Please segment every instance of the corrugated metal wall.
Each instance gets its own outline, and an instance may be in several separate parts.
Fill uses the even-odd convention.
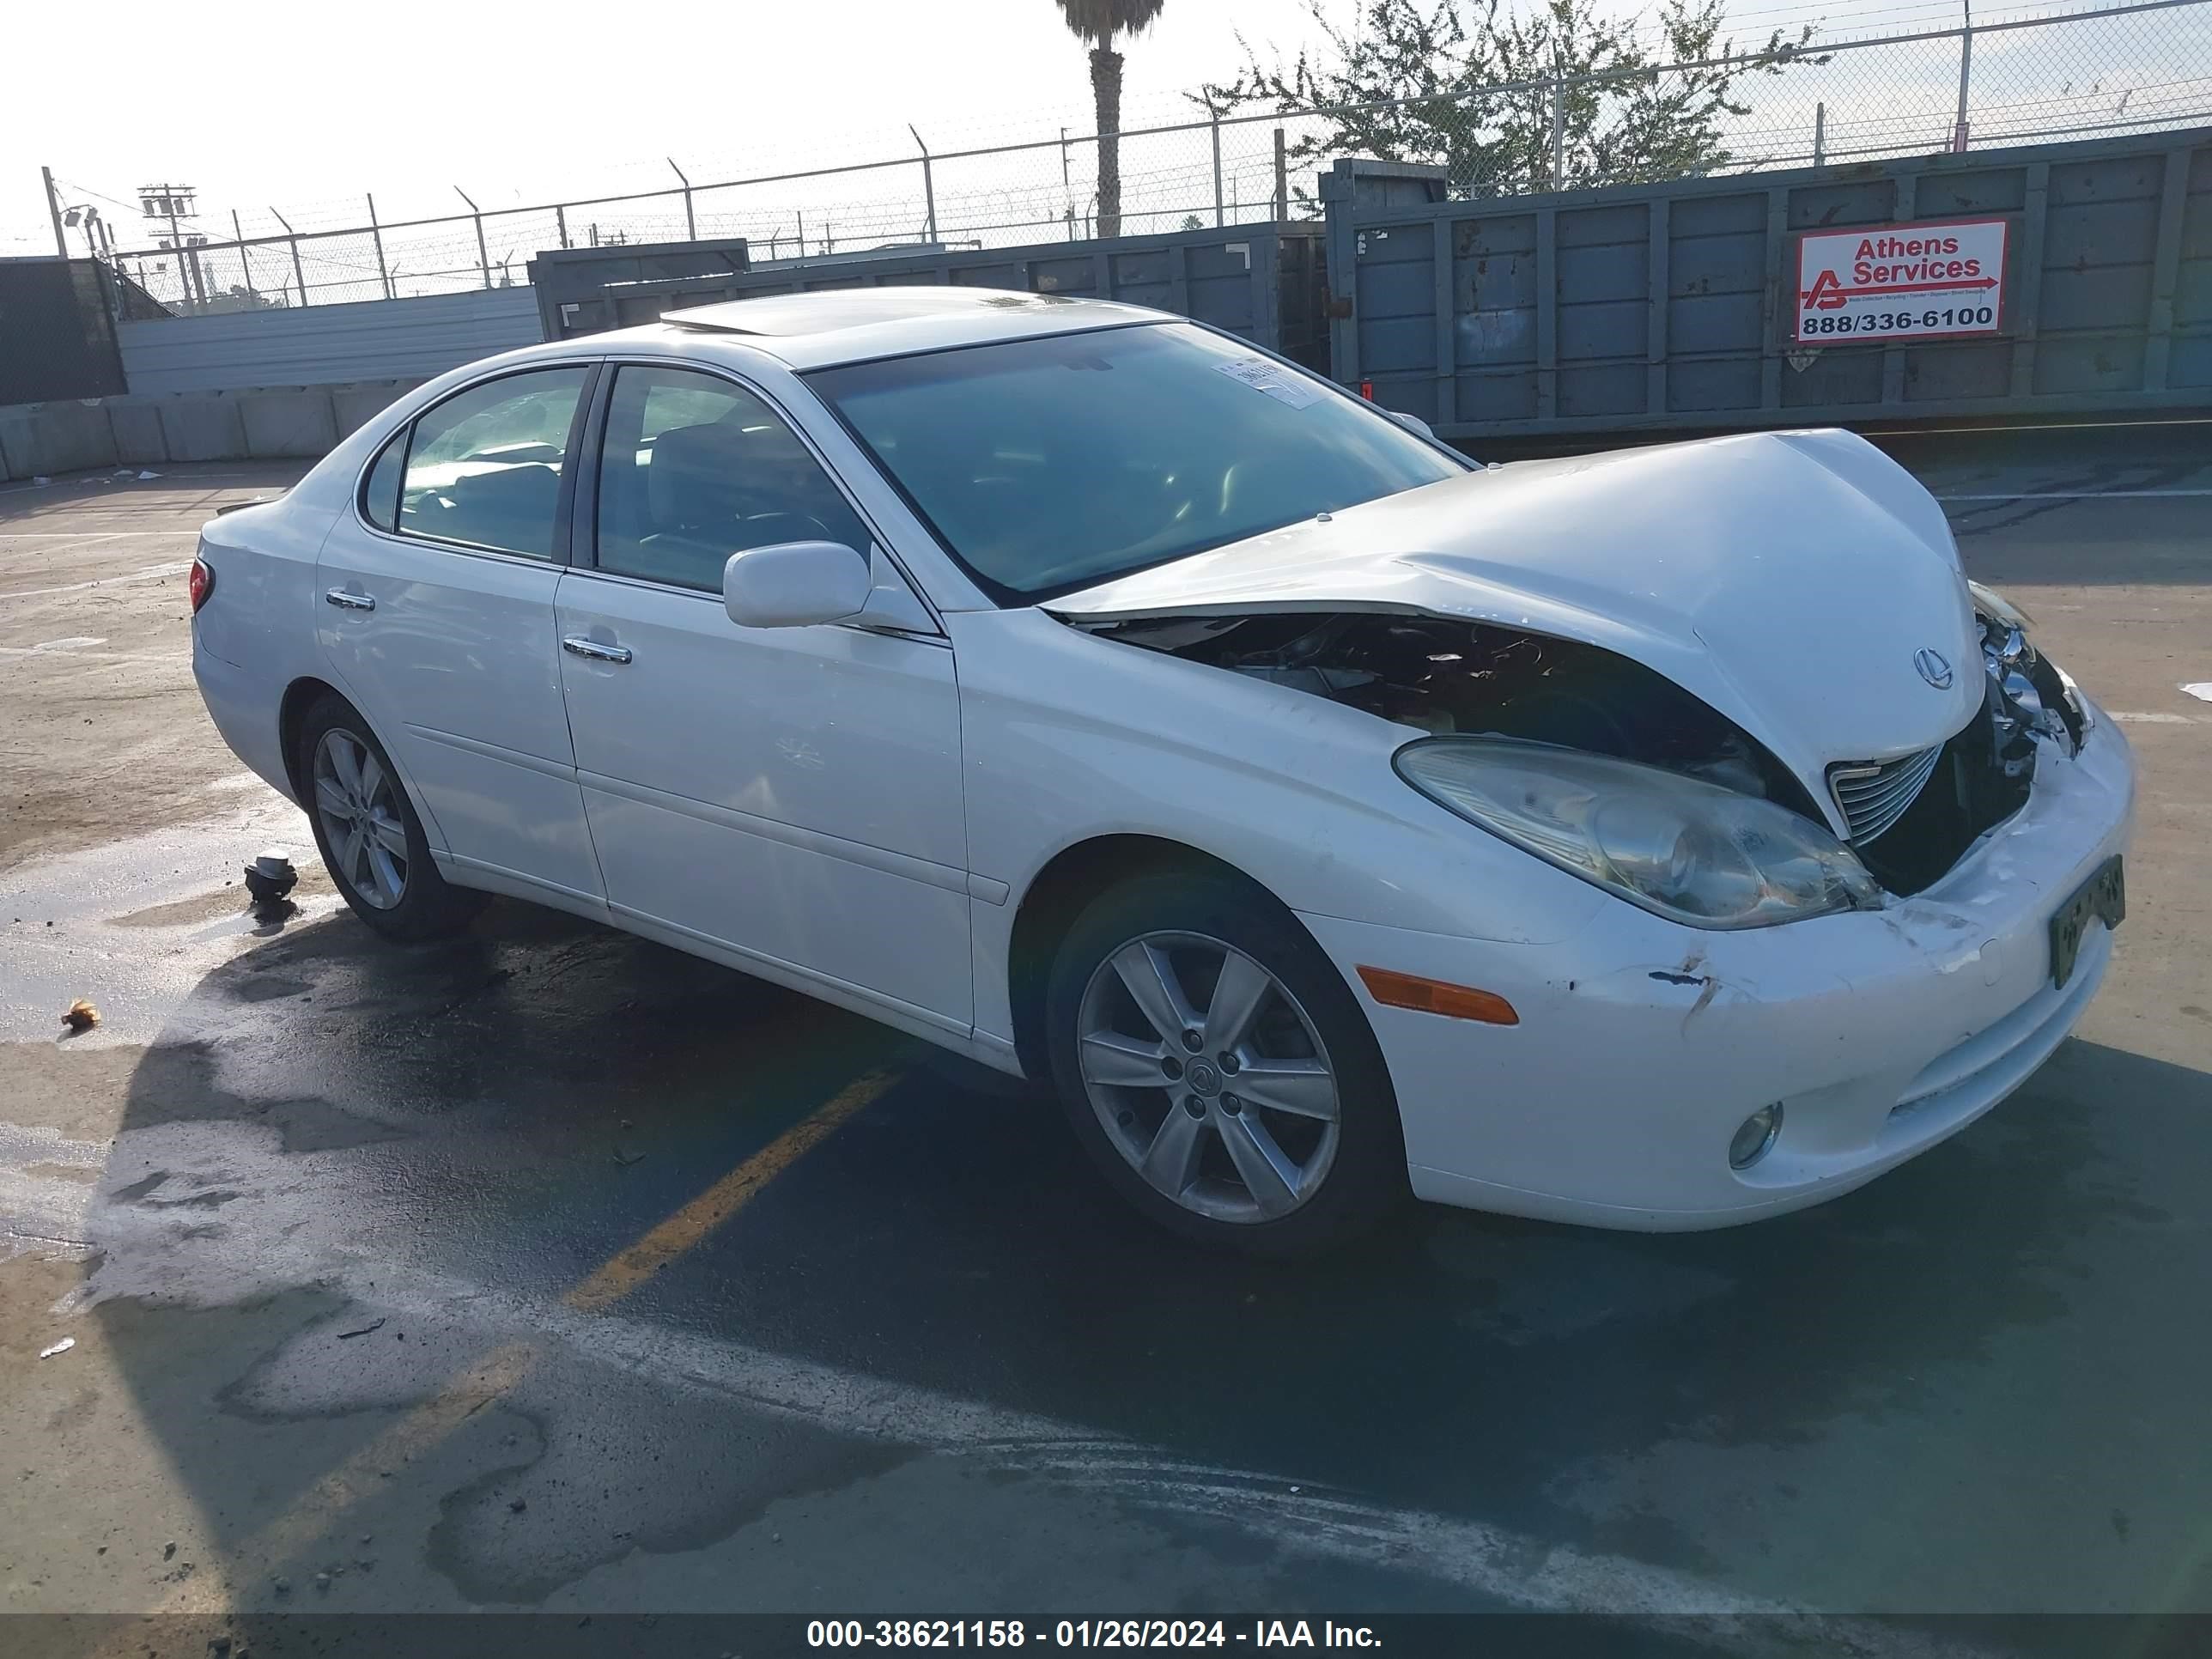
[[[1500,201],[1375,205],[1350,187],[1330,204],[1329,270],[1340,313],[1331,325],[1334,374],[1452,437],[1748,426],[1985,414],[2023,416],[2212,404],[2212,132],[2203,131]],[[1987,338],[1801,347],[1792,343],[1796,234],[1974,216],[2004,218],[2010,236],[2000,334]]]
[[[441,295],[287,309],[279,308],[122,324],[118,331],[125,373],[133,393],[208,391],[424,378],[486,356],[540,340],[536,297],[526,286]]]

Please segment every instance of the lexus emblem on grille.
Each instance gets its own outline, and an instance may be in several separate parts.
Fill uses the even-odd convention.
[[[1920,676],[1929,685],[1939,690],[1948,690],[1953,683],[1954,672],[1948,659],[1935,649],[1923,647],[1914,653],[1914,664]]]

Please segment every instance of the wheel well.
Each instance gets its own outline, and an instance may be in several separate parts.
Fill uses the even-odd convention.
[[[1125,834],[1098,837],[1063,849],[1040,871],[1023,896],[1016,915],[1008,956],[1009,994],[1018,1055],[1025,1073],[1035,1080],[1048,1079],[1051,1067],[1045,1037],[1045,988],[1054,954],[1081,910],[1098,894],[1119,882],[1140,874],[1184,872],[1223,875],[1250,884],[1251,878],[1230,864],[1184,844],[1158,837]]]
[[[306,782],[299,774],[297,750],[301,726],[309,709],[325,696],[346,701],[332,685],[313,677],[304,677],[293,682],[287,689],[280,704],[279,731],[283,763],[296,802],[304,806],[307,803]]]

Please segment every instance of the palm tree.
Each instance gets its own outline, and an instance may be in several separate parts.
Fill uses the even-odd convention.
[[[1139,34],[1149,27],[1160,14],[1164,0],[1055,0],[1070,30],[1092,47],[1090,55],[1097,128],[1097,234],[1107,239],[1120,234],[1121,190],[1118,144],[1122,64],[1121,55],[1111,48],[1117,36]]]

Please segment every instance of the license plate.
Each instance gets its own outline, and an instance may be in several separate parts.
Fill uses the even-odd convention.
[[[2070,978],[2087,927],[2091,920],[2101,920],[2108,929],[2117,928],[2126,913],[2122,858],[2117,854],[2104,862],[2051,916],[2049,925],[2051,978],[2054,987],[2063,988]]]

